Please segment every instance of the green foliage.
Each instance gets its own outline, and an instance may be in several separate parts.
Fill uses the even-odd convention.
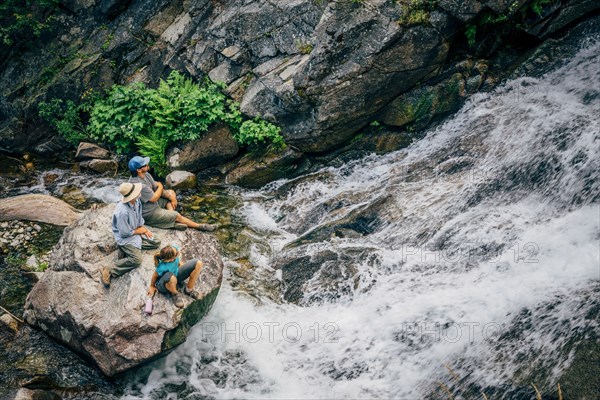
[[[150,89],[139,83],[127,86],[114,85],[107,98],[97,102],[91,111],[89,128],[92,135],[104,142],[113,144],[118,153],[125,153],[135,149],[138,137],[145,136],[154,129],[164,137],[168,144],[178,141],[196,140],[213,124],[220,122],[228,124],[234,132],[242,131],[242,117],[238,104],[227,99],[221,91],[222,85],[206,80],[202,85],[198,85],[174,70],[166,81],[161,80],[158,89]],[[272,130],[268,125],[260,125],[260,129],[265,128],[265,132],[254,136],[268,138],[273,137]],[[245,137],[248,135],[242,134],[238,137]]]
[[[552,0],[534,0],[529,4],[529,8],[536,14],[541,17],[542,15],[543,10],[545,6],[550,4],[554,1]]]
[[[224,115],[223,122],[229,125],[233,132],[238,132],[243,121],[242,114],[240,110],[240,104],[234,101],[229,99],[227,102],[227,107],[229,111]]]
[[[280,128],[270,123],[259,118],[252,120],[244,121],[241,125],[238,132],[233,136],[241,145],[252,145],[262,143],[269,141],[278,147],[284,147],[285,145],[283,139],[280,134]]]
[[[136,134],[145,133],[149,131],[151,121],[148,111],[143,105],[144,98],[143,93],[145,88],[143,84],[138,83],[128,86],[114,85],[108,93],[108,97],[95,103],[90,112],[90,119],[88,127],[91,137],[96,138],[100,141],[114,146],[118,154],[131,151],[136,139]]]
[[[397,0],[398,3],[402,4],[403,8],[402,16],[398,19],[397,23],[402,26],[409,26],[429,23],[430,17],[430,12],[434,10],[438,4],[438,0]]]
[[[18,41],[27,39],[33,37],[39,37],[42,33],[51,29],[57,18],[51,13],[58,7],[59,0],[38,0],[34,1],[20,0],[3,0],[0,4],[0,45],[9,46]]]
[[[481,19],[480,25],[494,25],[502,23],[508,21],[508,16],[505,14],[501,14],[497,15],[491,12],[486,12],[488,13],[484,13]]]
[[[104,51],[108,50],[109,47],[114,38],[114,33],[113,35],[112,33],[108,35],[104,43],[102,44],[101,49]]]
[[[46,271],[49,266],[50,265],[46,262],[42,262],[37,266],[36,271],[38,272],[42,272]]]
[[[85,139],[89,136],[86,128],[81,119],[80,114],[81,108],[70,100],[64,101],[60,99],[52,99],[49,103],[41,102],[38,106],[40,116],[53,127],[62,136],[71,144],[76,144]]]
[[[144,156],[149,157],[152,161],[154,169],[159,176],[166,176],[169,172],[166,157],[166,152],[169,142],[167,135],[162,135],[155,129],[153,129],[148,136],[140,136],[136,143],[140,154]]]
[[[85,139],[107,144],[120,154],[138,151],[143,155],[151,157],[158,175],[164,176],[168,171],[165,155],[166,148],[174,142],[198,139],[213,123],[224,123],[230,126],[235,139],[242,145],[247,145],[270,142],[278,146],[283,146],[283,139],[279,133],[280,129],[274,125],[259,119],[244,122],[237,102],[227,99],[221,90],[225,85],[206,80],[200,86],[174,70],[166,80],[161,80],[157,89],[148,88],[142,83],[135,83],[127,86],[115,85],[107,92],[107,97],[100,99],[87,92],[82,96],[83,102],[78,106],[69,101],[64,104],[56,99],[48,104],[44,103],[40,104],[40,114],[62,135],[73,144]],[[85,127],[81,122],[80,115],[89,112],[89,123]]]
[[[476,44],[476,40],[477,26],[473,24],[468,24],[466,27],[465,31],[465,35],[467,39],[467,42],[470,47],[472,47]]]
[[[307,54],[311,53],[313,49],[313,45],[312,44],[307,42],[303,42],[299,40],[296,41],[296,46],[301,53],[303,54]]]

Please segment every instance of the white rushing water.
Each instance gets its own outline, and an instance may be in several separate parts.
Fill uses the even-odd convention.
[[[591,307],[598,305],[597,292],[600,279],[600,121],[600,43],[591,40],[567,64],[539,79],[519,78],[491,93],[475,95],[457,114],[410,147],[384,156],[372,156],[292,181],[279,181],[260,191],[243,191],[244,205],[239,211],[248,223],[272,247],[273,255],[255,248],[251,259],[274,280],[283,278],[276,265],[288,267],[304,255],[326,260],[301,286],[300,305],[263,299],[259,304],[231,287],[228,282],[237,264],[229,260],[224,284],[212,311],[191,333],[184,345],[155,365],[146,382],[131,388],[125,398],[421,398],[441,389],[464,394],[468,385],[476,383],[479,388],[528,386],[535,367],[544,371],[539,386],[554,384],[573,357],[565,343],[583,329],[598,329],[594,321],[585,318]],[[300,238],[306,243],[284,251],[284,246]]]

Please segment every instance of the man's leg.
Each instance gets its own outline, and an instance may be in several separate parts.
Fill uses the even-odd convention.
[[[193,228],[206,231],[213,231],[216,229],[216,225],[207,224],[203,224],[197,223],[185,217],[178,213],[176,218],[176,222],[179,223],[183,224],[191,228]]]
[[[144,236],[142,236],[142,250],[149,250],[156,249],[160,247],[161,241],[155,236],[151,239],[147,238]]]
[[[174,208],[171,202],[167,199],[163,197],[162,197],[158,199],[158,204],[160,208],[168,210],[174,210]]]
[[[165,200],[165,204],[160,206],[166,209],[172,211],[176,209],[177,201],[173,202],[170,198],[175,198],[176,200],[176,195],[174,191],[175,190],[166,190],[164,191],[163,192],[163,199]]]
[[[130,244],[123,246],[119,246],[125,255],[125,257],[118,260],[112,268],[110,268],[111,275],[114,277],[122,275],[133,269],[137,268],[141,264],[142,256],[141,250]]]

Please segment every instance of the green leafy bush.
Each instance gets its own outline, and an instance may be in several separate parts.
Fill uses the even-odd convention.
[[[278,127],[261,119],[256,119],[244,122],[239,108],[239,104],[228,99],[221,91],[223,85],[207,80],[199,85],[174,70],[166,80],[161,80],[157,89],[148,88],[142,83],[136,83],[126,86],[114,85],[103,99],[95,98],[91,106],[84,103],[77,108],[73,102],[66,102],[66,109],[59,100],[40,104],[40,114],[73,144],[85,139],[108,144],[119,154],[137,151],[151,157],[159,175],[168,173],[165,152],[169,145],[175,142],[195,140],[207,131],[213,123],[225,123],[230,126],[235,139],[242,145],[251,145],[270,141],[279,146],[284,144]],[[79,115],[83,112],[89,112],[89,124],[83,127]],[[64,111],[64,117],[60,117],[60,110]]]
[[[284,147],[284,141],[280,134],[280,128],[266,121],[256,118],[253,120],[248,120],[243,122],[240,127],[238,132],[233,136],[241,145],[253,145],[266,142],[270,142],[279,147]]]
[[[80,114],[81,108],[70,100],[64,101],[60,99],[53,99],[48,103],[42,102],[38,105],[39,111],[39,115],[53,126],[59,134],[65,138],[70,143],[75,145],[81,141],[89,137],[87,130],[81,119]]]
[[[468,24],[466,27],[465,31],[465,35],[467,39],[467,42],[470,47],[473,47],[476,43],[477,26],[473,24]]]
[[[166,151],[169,144],[167,136],[159,134],[157,130],[153,129],[148,136],[140,136],[136,143],[140,154],[144,156],[149,157],[152,161],[154,169],[159,176],[166,176],[169,171],[166,158]]]

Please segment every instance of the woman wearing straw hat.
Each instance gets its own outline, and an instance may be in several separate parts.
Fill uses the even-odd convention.
[[[125,256],[117,260],[113,266],[105,266],[102,270],[102,282],[107,288],[110,284],[111,276],[114,277],[122,275],[131,270],[136,268],[141,264],[142,256],[141,250],[154,249],[160,247],[160,241],[155,238],[152,232],[144,226],[144,219],[142,215],[142,205],[139,199],[142,188],[142,184],[125,182],[120,185],[119,191],[123,197],[114,210],[112,221],[112,230],[119,249]]]

